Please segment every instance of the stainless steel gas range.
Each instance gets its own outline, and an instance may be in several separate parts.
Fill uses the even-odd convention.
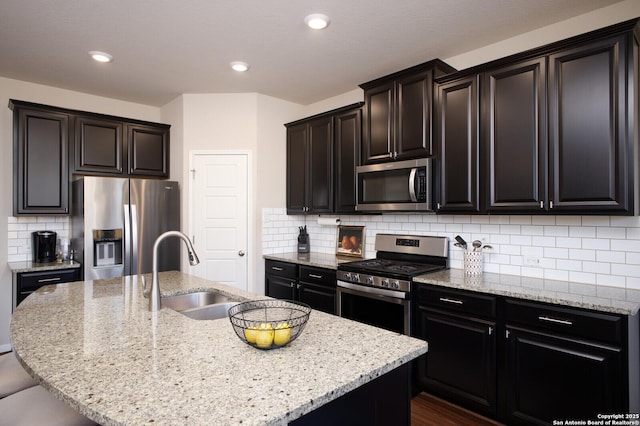
[[[412,298],[412,277],[448,268],[448,238],[441,237],[384,234],[377,234],[375,240],[376,258],[338,264],[337,272],[337,300],[338,314],[344,317],[408,335],[411,335]]]

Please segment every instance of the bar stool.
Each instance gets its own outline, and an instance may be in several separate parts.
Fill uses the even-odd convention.
[[[20,391],[37,385],[38,383],[26,372],[13,353],[12,352],[0,355],[0,398],[3,398],[7,396]]]
[[[93,426],[97,424],[68,406],[41,386],[34,386],[8,396],[0,400],[0,426],[31,426],[35,425],[52,426]]]

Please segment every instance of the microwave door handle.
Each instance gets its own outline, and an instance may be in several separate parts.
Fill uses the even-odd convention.
[[[409,192],[410,198],[412,202],[418,202],[417,197],[415,189],[415,180],[417,172],[418,169],[414,167],[413,169],[412,167],[409,177]]]

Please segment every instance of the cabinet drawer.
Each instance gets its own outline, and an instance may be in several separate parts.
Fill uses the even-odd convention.
[[[315,268],[311,267],[301,266],[299,274],[299,281],[303,281],[333,288],[336,288],[336,271],[328,269],[320,268]]]
[[[605,342],[621,344],[623,337],[623,330],[624,322],[622,316],[581,310],[576,308],[569,308],[549,305],[541,303],[525,302],[516,300],[506,299],[506,317],[507,325],[520,325],[567,335]]]
[[[18,274],[18,278],[17,278],[19,290],[22,291],[34,290],[45,285],[58,284],[80,280],[80,268],[72,268],[74,269],[53,270],[38,272],[27,272]]]
[[[292,263],[269,260],[266,260],[265,267],[265,273],[268,274],[295,279],[297,279],[298,271],[297,265]]]
[[[479,316],[488,317],[496,317],[496,297],[489,295],[478,294],[470,292],[450,289],[431,287],[423,285],[418,285],[418,305],[452,311]]]

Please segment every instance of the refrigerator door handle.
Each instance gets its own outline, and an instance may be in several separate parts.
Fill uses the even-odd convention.
[[[123,204],[124,216],[124,244],[123,251],[124,275],[131,275],[131,267],[129,253],[129,248],[131,244],[131,223],[130,204]]]
[[[131,212],[130,216],[131,230],[130,239],[131,237],[131,261],[130,274],[135,275],[139,273],[137,266],[138,264],[138,258],[139,254],[138,249],[138,223],[137,207],[134,203],[130,205]]]

